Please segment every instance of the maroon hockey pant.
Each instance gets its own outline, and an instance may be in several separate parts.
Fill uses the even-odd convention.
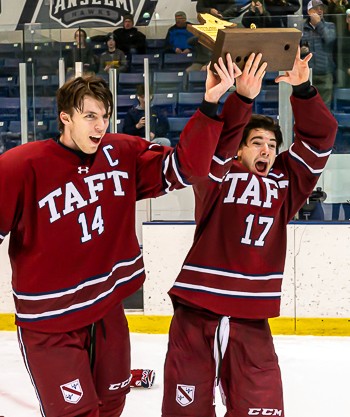
[[[264,320],[228,319],[226,328],[229,332],[227,348],[217,368],[213,353],[215,333],[219,320],[219,316],[200,310],[194,309],[180,305],[176,307],[170,329],[168,349],[166,357],[164,377],[164,394],[162,410],[162,417],[214,417],[213,392],[216,374],[219,374],[227,409],[226,417],[268,416],[284,417],[281,375],[268,322]]]
[[[18,327],[18,335],[21,351],[38,399],[42,415],[46,417],[116,417],[120,416],[124,407],[126,394],[130,391],[130,346],[128,326],[122,305],[118,305],[108,312],[103,319],[91,326],[65,333],[40,333]]]

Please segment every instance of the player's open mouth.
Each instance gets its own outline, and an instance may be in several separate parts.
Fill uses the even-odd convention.
[[[262,173],[266,172],[268,164],[266,163],[268,162],[261,161],[257,161],[255,165],[255,167],[257,171],[257,172]]]
[[[89,137],[93,142],[97,144],[101,140],[101,136],[89,136]]]

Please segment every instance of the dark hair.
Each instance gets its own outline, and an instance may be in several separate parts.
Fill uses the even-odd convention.
[[[76,33],[80,32],[82,35],[83,33],[83,35],[85,39],[86,40],[88,36],[87,37],[87,32],[83,29],[79,28],[75,31],[74,35],[75,37]]]
[[[277,151],[283,142],[283,138],[282,133],[280,127],[272,117],[255,114],[253,114],[250,120],[244,129],[242,139],[240,143],[240,149],[244,145],[246,145],[248,136],[251,130],[259,128],[269,131],[276,133],[275,134],[277,145]]]
[[[139,96],[144,96],[145,94],[145,88],[144,84],[138,84],[136,87],[136,94]],[[149,94],[151,95],[153,94],[153,90],[151,86],[149,88]]]
[[[72,116],[74,109],[81,112],[83,111],[84,98],[87,96],[91,97],[103,103],[107,114],[111,117],[113,110],[113,99],[112,94],[106,82],[103,78],[93,75],[87,75],[81,77],[73,78],[69,80],[57,90],[56,96],[58,115],[63,111]],[[59,115],[58,117],[59,130],[63,132],[64,125],[61,121]]]
[[[128,20],[132,20],[130,21],[134,22],[134,18],[132,14],[125,14],[123,17],[123,21]]]
[[[111,39],[113,39],[116,43],[116,38],[114,34],[112,33],[114,32],[111,32],[107,34],[106,37],[106,43]]]

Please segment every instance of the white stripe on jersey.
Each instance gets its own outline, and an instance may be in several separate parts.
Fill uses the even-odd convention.
[[[73,294],[83,289],[83,288],[98,284],[107,281],[110,276],[119,268],[131,265],[136,263],[142,256],[140,253],[137,257],[129,261],[121,262],[114,265],[111,272],[101,277],[87,281],[75,287],[65,291],[56,292],[39,295],[29,295],[17,294],[13,289],[13,294],[17,299],[26,300],[30,300],[35,301],[51,299],[58,298],[65,296],[69,294]],[[120,282],[120,280],[117,281]]]
[[[216,269],[205,268],[187,265],[184,265],[182,269],[183,269],[210,274],[229,277],[233,278],[249,280],[256,281],[266,281],[274,279],[281,279],[283,278],[283,274],[264,275],[256,276],[245,275],[232,272],[225,271]]]
[[[184,182],[184,180],[181,176],[178,170],[178,167],[176,163],[175,156],[175,151],[171,156],[172,159],[173,169],[177,177],[179,182],[184,186],[187,187],[191,185]]]
[[[164,167],[163,172],[165,180],[168,186],[164,191],[166,192],[164,193],[169,193],[171,184],[166,178],[166,172],[168,169],[170,161],[170,159],[169,155],[165,158],[164,163]]]
[[[289,149],[289,153],[298,160],[305,166],[308,168],[311,173],[316,174],[320,174],[323,172],[323,168],[321,169],[314,169],[307,164],[301,157],[294,152],[293,153],[292,148],[294,144],[293,143]],[[321,156],[327,156],[328,152]]]
[[[201,285],[197,285],[179,282],[175,282],[173,287],[177,287],[185,289],[196,290],[204,292],[222,295],[232,296],[245,297],[261,298],[268,297],[274,297],[276,298],[281,297],[281,292],[257,292],[259,293],[251,292],[246,292],[236,291],[224,290],[205,286]]]
[[[222,183],[223,182],[223,178],[221,178],[217,177],[210,173],[208,175],[213,181]]]
[[[303,141],[300,142],[305,146],[303,147],[305,147],[315,155],[318,157],[324,157],[329,156],[332,152],[332,150],[331,150],[324,152],[317,152],[312,149],[308,144]]]
[[[112,288],[100,294],[96,297],[85,302],[79,303],[72,305],[67,308],[49,311],[43,313],[31,314],[20,313],[16,312],[17,317],[24,320],[43,318],[65,314],[65,313],[79,309],[89,306],[93,304],[100,299],[105,297],[114,291],[117,286],[130,280],[144,271],[144,267],[134,272],[131,275],[120,279],[114,284]]]
[[[271,172],[268,173],[268,176],[272,176],[278,179],[283,177],[284,175],[283,173],[277,174],[271,171]]]
[[[225,160],[222,160],[218,157],[214,155],[213,157],[213,161],[219,164],[220,165],[225,165],[225,164],[233,159],[232,157]]]

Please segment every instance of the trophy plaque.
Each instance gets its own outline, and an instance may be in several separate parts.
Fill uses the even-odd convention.
[[[267,71],[287,71],[292,69],[301,37],[301,31],[293,28],[255,28],[253,24],[251,28],[238,28],[230,23],[207,14],[198,15],[198,21],[205,24],[193,25],[188,24],[187,29],[198,37],[200,43],[212,51],[211,69],[214,70],[213,64],[218,61],[220,55],[226,63],[225,55],[230,52],[233,61],[242,70],[248,58],[251,53],[262,53],[262,62],[267,62]]]

